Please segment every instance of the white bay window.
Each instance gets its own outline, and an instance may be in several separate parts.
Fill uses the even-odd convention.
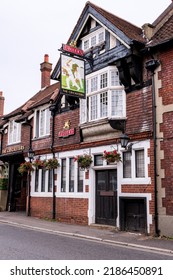
[[[92,74],[89,74],[86,79],[87,80],[86,85],[87,85],[86,90],[86,100],[80,100],[80,122],[83,123],[97,120],[105,118],[116,118],[118,119],[126,117],[126,97],[124,87],[120,85],[119,78],[119,74],[116,66],[110,66],[112,67],[107,67]]]

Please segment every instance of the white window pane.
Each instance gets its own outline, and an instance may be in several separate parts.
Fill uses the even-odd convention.
[[[18,143],[21,139],[21,125],[19,122],[17,125],[17,141]]]
[[[111,104],[112,108],[112,116],[123,116],[123,90],[113,90],[111,91],[112,95],[112,100]]]
[[[96,36],[93,36],[91,39],[91,47],[96,45]]]
[[[131,178],[131,152],[124,152],[123,155],[123,178]]]
[[[107,87],[107,73],[103,73],[105,74],[101,74],[100,77],[100,87],[101,89]]]
[[[97,91],[98,85],[97,87],[98,83],[98,77],[95,77],[91,79],[91,92]]]
[[[14,120],[10,122],[9,125],[9,139],[8,137],[9,144],[16,143],[20,141],[21,141],[21,125],[20,123],[16,123]]]
[[[45,123],[46,127],[46,134],[49,134],[50,132],[50,121],[51,113],[49,109],[47,109],[45,113],[46,113],[46,125]]]
[[[98,43],[100,43],[104,41],[104,32],[100,32],[102,33],[99,33],[98,38]]]
[[[107,92],[103,92],[105,93],[100,94],[100,117],[106,117],[108,114],[108,97]]]
[[[89,80],[86,80],[86,94],[89,93]]]
[[[69,161],[69,192],[74,192],[74,158],[70,158]]]
[[[44,135],[44,131],[45,117],[45,110],[41,110],[43,111],[40,111],[40,136],[43,136]]]
[[[87,99],[80,99],[80,123],[83,123],[87,121]]]
[[[116,86],[120,85],[119,80],[119,75],[118,70],[114,69],[116,70],[112,70],[110,71],[111,79],[111,86]]]
[[[89,40],[85,40],[87,41],[84,41],[84,50],[90,49],[89,48]]]
[[[144,156],[144,150],[137,150],[139,151],[135,151],[135,155],[136,169],[136,177],[138,178],[145,177],[145,171]]]
[[[93,120],[97,119],[97,96],[95,95],[96,96],[91,96],[89,100],[90,100],[90,119]]]

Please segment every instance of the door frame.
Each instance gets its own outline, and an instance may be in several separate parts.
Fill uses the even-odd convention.
[[[119,211],[120,219],[119,217],[120,223],[120,229],[121,231],[125,231],[125,219],[126,215],[125,210],[125,205],[126,201],[130,201],[131,200],[136,201],[134,200],[138,201],[140,201],[138,200],[143,201],[144,205],[144,215],[145,223],[144,232],[140,232],[143,233],[147,234],[147,202],[146,197],[136,197],[132,196],[134,197],[119,197]]]
[[[114,166],[110,166],[107,168],[99,168],[94,170],[95,172],[95,223],[98,224],[100,223],[96,222],[97,220],[97,209],[96,211],[97,207],[97,182],[96,184],[97,177],[96,172],[108,172],[112,170],[115,170],[117,175],[117,183],[116,196],[114,196],[116,200],[116,215],[114,227],[115,226],[117,225],[118,209],[118,173],[117,166],[113,165]],[[104,192],[102,193],[106,192],[106,190],[101,192]],[[105,225],[108,225],[106,222]],[[111,192],[110,190],[109,192]]]

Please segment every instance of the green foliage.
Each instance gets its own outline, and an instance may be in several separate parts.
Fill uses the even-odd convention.
[[[0,190],[7,190],[8,180],[7,178],[0,178]]]
[[[93,161],[91,155],[83,154],[85,155],[80,155],[79,157],[79,155],[73,159],[75,160],[73,161],[77,161],[80,168],[81,166],[81,169],[88,169]]]

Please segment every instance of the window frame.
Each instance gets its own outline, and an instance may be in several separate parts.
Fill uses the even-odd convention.
[[[85,172],[83,171],[79,171],[79,169],[77,161],[74,161],[74,189],[72,192],[70,189],[70,160],[74,160],[74,158],[75,156],[76,158],[76,150],[74,155],[73,157],[73,153],[71,154],[67,153],[67,156],[65,152],[61,154],[65,154],[65,156],[61,155],[63,156],[60,155],[59,160],[60,158],[60,167],[58,170],[58,177],[59,179],[57,183],[57,196],[60,197],[87,197],[88,193],[85,190]],[[62,191],[62,160],[65,159],[66,161],[66,173],[65,171],[66,179],[66,190],[64,191]],[[83,178],[82,188],[80,188],[79,190],[79,181],[78,183],[79,177],[79,172],[81,172],[80,174]],[[82,189],[82,192],[81,190]]]
[[[122,186],[124,184],[151,184],[151,178],[148,173],[149,166],[150,162],[150,158],[148,154],[148,150],[150,147],[150,140],[140,141],[132,144],[131,159],[131,178],[124,178],[123,175],[123,167],[122,169],[121,178],[121,182]],[[137,177],[136,174],[136,162],[135,158],[136,156],[136,152],[141,151],[139,150],[143,150],[144,152],[144,163],[143,165],[145,169],[144,172],[145,176],[143,177]],[[122,159],[123,157],[123,153],[126,151],[122,151]],[[122,164],[123,166],[123,163]]]
[[[40,138],[45,137],[50,135],[50,128],[51,114],[51,110],[50,112],[49,107],[45,106],[47,107],[38,108],[40,109],[35,110],[34,121],[34,128],[35,126],[34,133],[34,138]]]
[[[96,121],[107,118],[122,119],[126,119],[126,95],[123,87],[120,83],[118,70],[116,66],[109,66],[96,72],[87,75],[86,84],[87,82],[87,88],[86,101],[80,100],[80,123]],[[103,95],[107,95],[107,113],[102,115],[100,110],[102,97]],[[84,106],[84,102],[87,107],[85,111],[82,109]]]
[[[82,39],[82,50],[83,48],[84,52],[86,52],[92,47],[94,47],[98,45],[103,43],[105,40],[105,29],[102,27],[101,27],[85,36]],[[93,45],[93,41],[94,39],[95,43]]]
[[[11,120],[9,121],[8,130],[8,145],[17,144],[15,143],[20,143],[21,141],[21,123],[17,123],[15,120]]]

